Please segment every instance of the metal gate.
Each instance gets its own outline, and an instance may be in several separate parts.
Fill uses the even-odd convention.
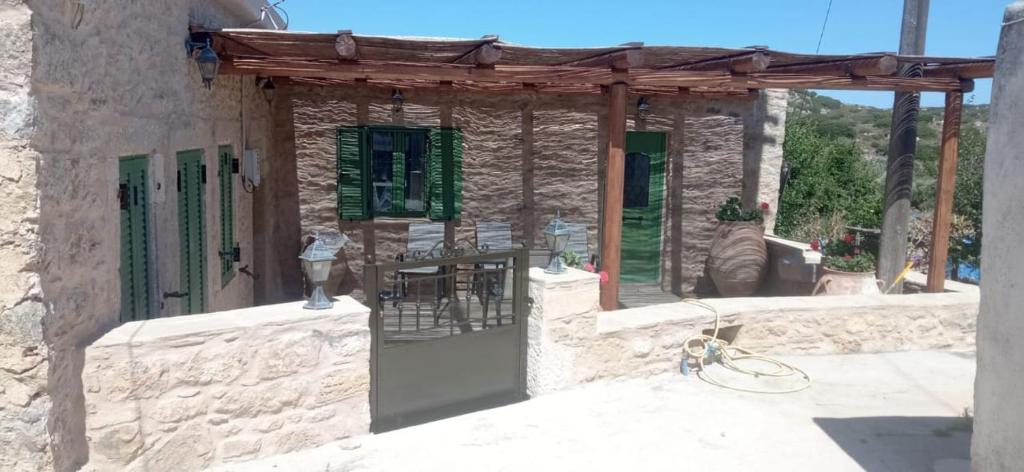
[[[526,338],[529,253],[526,249],[489,253],[470,248],[465,250],[446,250],[434,257],[415,255],[409,260],[365,266],[366,299],[372,310],[371,415],[373,432],[380,432],[519,401],[526,399]]]

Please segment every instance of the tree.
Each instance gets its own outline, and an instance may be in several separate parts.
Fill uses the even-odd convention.
[[[783,146],[784,158],[789,167],[789,176],[782,192],[782,199],[775,229],[781,236],[806,240],[823,234],[809,234],[827,225],[828,221],[839,220],[843,224],[876,228],[881,224],[881,171],[863,158],[860,150],[846,133],[837,133],[833,124],[815,116],[803,116],[789,121]]]

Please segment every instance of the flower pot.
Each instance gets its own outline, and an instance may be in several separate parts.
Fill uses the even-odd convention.
[[[831,269],[821,265],[822,275],[811,294],[816,295],[863,295],[880,294],[882,281],[876,280],[874,272],[848,272]]]
[[[751,296],[757,291],[767,271],[768,263],[768,256],[764,238],[764,228],[760,221],[730,221],[719,223],[714,236],[708,261],[708,272],[718,291],[722,296],[731,297]]]

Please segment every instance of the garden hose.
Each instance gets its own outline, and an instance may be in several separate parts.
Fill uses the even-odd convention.
[[[704,381],[716,386],[737,391],[753,393],[778,394],[798,392],[811,386],[811,378],[806,372],[797,367],[772,357],[760,354],[738,346],[730,346],[728,342],[718,338],[720,323],[720,314],[714,307],[696,299],[684,299],[683,301],[710,311],[715,315],[713,335],[698,334],[688,337],[683,344],[684,357],[682,367],[684,375],[688,375],[690,359],[696,359],[698,368],[697,376]],[[741,387],[727,384],[712,377],[705,367],[705,360],[716,361],[726,368],[740,373],[758,377],[784,377],[800,375],[804,381],[796,387],[778,390],[766,390]],[[774,368],[765,370],[743,367],[737,363],[744,361],[754,361],[768,364]]]
[[[914,261],[910,260],[912,261],[908,261],[904,268],[890,286],[885,290],[884,294],[889,294],[892,289],[903,280],[910,271],[913,266]]]

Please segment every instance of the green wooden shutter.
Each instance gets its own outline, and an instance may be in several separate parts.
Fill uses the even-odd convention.
[[[149,279],[148,262],[149,254],[148,215],[147,156],[131,156],[119,160],[119,171],[118,202],[120,206],[120,231],[121,248],[120,267],[121,301],[120,318],[122,322],[141,320],[149,318]]]
[[[455,128],[433,128],[430,133],[430,149],[428,161],[429,178],[428,183],[429,204],[428,215],[432,220],[449,220],[461,216],[462,201],[462,130]]]
[[[367,131],[365,127],[343,127],[338,129],[337,142],[338,153],[337,162],[337,194],[339,218],[347,220],[359,220],[368,219],[370,214],[369,209],[368,169],[367,160],[363,158],[366,152]]]
[[[219,253],[221,270],[221,287],[226,286],[234,276],[234,225],[233,202],[233,148],[229,146],[220,146],[219,151],[218,180],[219,180],[221,244]]]
[[[177,155],[178,164],[177,181],[178,198],[180,283],[178,291],[184,294],[181,300],[181,314],[202,313],[205,308],[206,274],[205,270],[206,260],[205,217],[204,194],[206,179],[206,168],[201,150],[181,151]]]

